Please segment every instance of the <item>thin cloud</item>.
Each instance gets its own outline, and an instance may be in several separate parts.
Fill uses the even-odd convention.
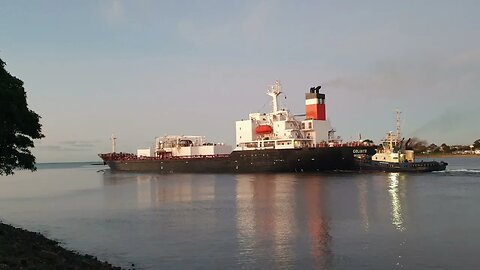
[[[117,23],[123,19],[125,15],[125,9],[123,1],[119,0],[113,0],[111,1],[107,1],[104,6],[103,9],[103,14],[105,18],[109,23],[113,24]]]
[[[479,65],[480,63],[480,48],[476,48],[478,49],[467,50],[460,53],[452,57],[447,63],[453,67],[465,66],[470,65]]]
[[[60,142],[57,144],[49,144],[45,145],[39,144],[41,145],[36,146],[36,148],[48,151],[88,151],[96,148],[99,141],[95,140],[96,141],[64,141]]]
[[[447,110],[437,117],[426,123],[422,126],[412,132],[411,135],[422,138],[432,138],[432,142],[439,143],[444,143],[442,142],[463,144],[471,142],[472,142],[480,137],[480,127],[471,124],[477,122],[477,117],[480,112],[480,108],[472,107],[461,108],[457,107]]]
[[[379,63],[372,70],[345,76],[339,76],[326,82],[325,85],[333,88],[341,88],[347,91],[352,91],[359,92],[363,94],[373,94],[380,97],[400,97],[408,95],[411,97],[419,97],[423,95],[435,95],[435,96],[447,94],[453,90],[457,91],[476,92],[476,88],[478,84],[478,72],[473,63],[480,63],[480,51],[474,51],[460,54],[452,58],[448,58],[441,56],[418,59],[408,59],[397,61],[390,61]]]
[[[260,1],[254,6],[252,8],[245,18],[241,24],[242,29],[245,36],[247,40],[253,43],[258,45],[260,43],[262,46],[267,40],[268,35],[267,26],[269,22],[274,21],[274,13],[276,5],[270,1]]]
[[[253,6],[244,14],[226,19],[221,23],[207,23],[197,18],[185,18],[178,21],[176,27],[177,35],[182,39],[196,45],[223,45],[227,43],[232,43],[232,39],[237,43],[256,47],[270,45],[268,29],[271,24],[274,24],[277,18],[275,12],[277,10],[273,1],[260,1]]]

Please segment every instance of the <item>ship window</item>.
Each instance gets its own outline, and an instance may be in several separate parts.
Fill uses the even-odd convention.
[[[308,127],[309,125],[309,129],[313,128],[312,127],[312,123],[310,121]]]

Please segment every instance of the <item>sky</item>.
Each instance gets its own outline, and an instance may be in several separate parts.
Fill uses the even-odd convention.
[[[357,140],[360,134],[377,142],[390,130],[395,130],[395,110],[402,110],[402,130],[405,137],[416,137],[438,144],[470,144],[480,137],[480,34],[479,1],[408,0],[404,1],[235,1],[156,1],[152,0],[56,1],[0,0],[0,58],[7,63],[6,69],[13,75],[24,81],[30,108],[41,115],[45,138],[35,142],[34,152],[39,162],[88,161],[99,160],[96,154],[111,151],[110,137],[113,132],[117,138],[117,151],[132,152],[152,145],[155,137],[165,135],[203,135],[213,142],[235,143],[235,121],[247,118],[250,112],[267,112],[271,109],[267,88],[277,80],[281,81],[284,93],[280,104],[295,114],[304,114],[304,94],[312,86],[322,85],[322,90],[326,95],[327,117],[343,140]]]

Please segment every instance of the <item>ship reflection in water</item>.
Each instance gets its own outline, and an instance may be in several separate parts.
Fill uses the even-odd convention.
[[[368,201],[367,203],[368,195],[368,184],[367,179],[363,178],[363,179],[358,180],[356,185],[358,190],[358,210],[362,225],[364,231],[367,232],[369,231],[370,225],[368,210]]]
[[[232,182],[226,180],[224,175],[167,175],[137,174],[136,179],[136,192],[130,194],[130,199],[126,200],[126,195],[113,197],[108,199],[112,205],[125,204],[135,205],[139,209],[157,208],[174,209],[179,213],[185,211],[194,204],[204,205],[196,211],[202,211],[201,218],[195,217],[195,224],[203,226],[192,229],[198,231],[207,230],[212,234],[211,230],[232,231],[235,244],[237,264],[245,268],[293,268],[301,261],[303,266],[316,269],[328,269],[331,262],[331,257],[328,213],[325,201],[327,194],[319,175],[304,175],[300,177],[290,174],[243,174],[232,176]],[[128,174],[113,173],[105,175],[104,182],[107,186],[121,185],[127,180]],[[189,213],[182,215],[183,222],[189,223]],[[231,205],[224,199],[235,198]],[[227,206],[232,209],[223,209]]]
[[[133,175],[136,181],[136,193],[129,193],[130,201],[130,205],[135,199],[138,208],[151,208],[163,203],[178,202],[185,202],[215,200],[215,175],[194,175],[190,174],[180,175],[167,175],[145,174],[139,174]],[[132,181],[132,174],[116,173],[107,173],[103,183],[109,185],[124,184]],[[111,200],[120,200],[125,201],[125,196],[116,196]]]
[[[184,266],[190,266],[200,259],[202,266],[209,257],[202,253],[215,251],[217,256],[211,266],[215,266],[220,262],[233,263],[244,268],[279,269],[300,267],[311,269],[329,269],[339,267],[352,267],[362,262],[354,259],[371,253],[371,258],[386,248],[390,253],[383,259],[389,262],[383,266],[406,266],[401,259],[407,247],[405,237],[406,228],[407,175],[397,173],[352,175],[292,174],[259,174],[213,175],[177,174],[169,175],[106,173],[104,179],[105,187],[130,185],[134,183],[135,193],[126,188],[123,194],[119,195],[122,189],[117,188],[116,192],[106,200],[112,207],[146,209],[155,209],[162,218],[155,226],[161,231],[159,241],[165,241],[175,245],[158,251],[158,256],[165,259],[165,267],[169,267],[169,258],[182,254],[193,254],[189,264],[187,258]],[[374,246],[371,237],[380,234],[390,242],[387,246]],[[387,223],[389,227],[378,225]]]
[[[306,265],[314,265],[318,270],[327,268],[330,261],[330,251],[329,247],[330,239],[328,232],[328,220],[322,201],[323,197],[321,183],[317,177],[304,178],[299,181],[290,175],[237,175],[237,231],[239,242],[239,262],[247,268],[261,267],[272,268],[287,268],[294,267],[300,259]],[[269,257],[274,259],[273,265],[261,261]],[[306,257],[304,253],[305,247],[309,247],[310,256]],[[308,237],[303,237],[303,232],[308,232]],[[273,250],[268,249],[273,246]]]

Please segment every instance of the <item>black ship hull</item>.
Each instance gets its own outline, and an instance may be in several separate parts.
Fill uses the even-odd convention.
[[[358,170],[365,171],[393,172],[426,172],[441,171],[445,170],[448,163],[444,162],[431,161],[413,162],[392,163],[367,160],[356,160]]]
[[[373,155],[375,151],[374,147],[362,146],[345,146],[343,147],[307,148],[297,149],[281,149],[238,151],[233,151],[230,155],[221,157],[178,158],[162,159],[134,159],[128,160],[124,159],[108,160],[104,162],[114,171],[146,172],[161,173],[257,173],[280,172],[309,172],[343,170],[351,170],[356,168],[355,155]]]

